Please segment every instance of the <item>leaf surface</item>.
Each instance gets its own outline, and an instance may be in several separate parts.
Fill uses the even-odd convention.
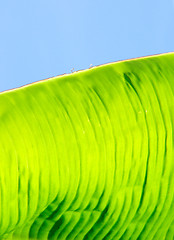
[[[133,239],[172,239],[174,235],[174,167],[173,135],[174,117],[174,53],[160,55],[112,63],[42,81],[16,89],[0,93],[0,233],[1,239]]]

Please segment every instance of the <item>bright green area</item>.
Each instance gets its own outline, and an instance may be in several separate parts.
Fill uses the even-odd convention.
[[[149,239],[173,239],[174,235],[174,138],[173,134],[174,118],[174,53],[113,63],[66,75],[53,78],[0,94],[0,239],[58,239],[100,239]]]

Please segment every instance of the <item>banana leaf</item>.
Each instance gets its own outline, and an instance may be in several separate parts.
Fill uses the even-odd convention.
[[[15,89],[0,93],[0,239],[97,239],[173,239],[174,235],[174,92],[174,53],[168,53],[107,64],[41,81]]]

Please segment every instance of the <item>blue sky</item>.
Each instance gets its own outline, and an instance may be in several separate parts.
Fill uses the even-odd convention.
[[[91,64],[94,66],[115,61],[144,56],[174,51],[174,0],[110,0],[104,1],[100,0],[46,0],[32,0],[28,1],[24,0],[6,0],[0,2],[0,91],[2,91],[47,78],[70,72],[74,68],[75,71],[89,68]]]

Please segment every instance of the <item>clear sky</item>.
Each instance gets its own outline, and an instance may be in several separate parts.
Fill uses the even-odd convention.
[[[91,64],[94,66],[115,61],[144,56],[174,51],[174,0],[46,0],[5,0],[0,2],[0,91],[18,87],[33,82],[65,73],[70,73],[74,67],[74,71],[89,68]]]

